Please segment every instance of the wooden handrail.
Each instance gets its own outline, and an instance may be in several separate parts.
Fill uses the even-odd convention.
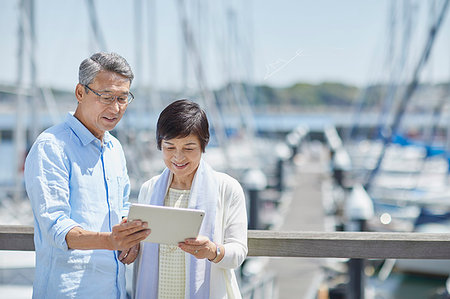
[[[375,232],[305,232],[265,231],[248,231],[248,238],[249,256],[295,257],[334,258],[395,259],[393,258],[410,259],[450,259],[450,233],[397,233]]]
[[[389,259],[393,258],[410,259],[450,259],[450,233],[397,233],[375,232],[305,232],[269,231],[249,230],[248,237],[249,256],[288,257],[335,258]],[[11,250],[34,251],[33,226],[7,225],[0,225],[0,250]]]
[[[0,250],[12,250],[31,251],[35,250],[33,238],[34,236],[34,230],[32,226],[16,225],[0,225]]]

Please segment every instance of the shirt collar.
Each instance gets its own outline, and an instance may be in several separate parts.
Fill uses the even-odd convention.
[[[80,140],[83,145],[84,146],[85,146],[95,140],[99,140],[75,117],[72,113],[69,112],[66,117],[65,121],[75,134]],[[106,131],[103,137],[103,143],[108,146],[110,146],[111,138],[110,134]]]

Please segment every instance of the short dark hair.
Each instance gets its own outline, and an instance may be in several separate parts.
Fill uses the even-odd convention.
[[[158,120],[156,133],[157,147],[160,151],[162,140],[167,140],[177,138],[184,138],[191,134],[196,135],[199,139],[202,151],[204,153],[210,137],[208,120],[206,114],[197,103],[191,101],[186,99],[181,99],[169,104],[161,113]]]

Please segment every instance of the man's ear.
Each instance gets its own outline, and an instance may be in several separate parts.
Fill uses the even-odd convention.
[[[83,100],[86,94],[85,88],[82,84],[78,83],[75,90],[75,95],[77,99],[78,103],[81,103]]]

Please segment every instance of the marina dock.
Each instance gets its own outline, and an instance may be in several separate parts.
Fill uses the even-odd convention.
[[[284,214],[283,221],[277,230],[288,231],[324,231],[324,215],[322,201],[322,181],[327,178],[327,162],[324,152],[316,160],[310,157],[306,157],[301,154],[297,156],[291,170],[291,174],[287,176],[289,190],[283,199],[280,210]],[[296,298],[303,299],[316,298],[322,277],[321,263],[323,263],[324,259],[296,258],[271,258],[266,268],[274,272],[277,282],[279,299],[289,299]]]
[[[248,227],[248,255],[242,266],[235,269],[243,299],[450,299],[450,70],[439,65],[449,65],[448,41],[450,0],[359,3],[355,1],[342,5],[329,0],[322,3],[291,1],[282,4],[270,3],[179,1],[133,1],[89,1],[60,6],[48,1],[18,0],[2,2],[4,50],[0,57],[5,64],[0,82],[0,298],[31,298],[35,269],[33,214],[24,187],[24,160],[39,133],[64,119],[67,112],[76,110],[78,101],[74,96],[76,68],[86,52],[115,51],[128,60],[136,77],[129,90],[136,98],[112,133],[123,145],[131,186],[130,202],[136,201],[142,183],[163,169],[164,165],[154,139],[158,115],[173,99],[184,98],[195,100],[208,114],[211,137],[205,158],[215,170],[226,172],[240,182],[247,197]],[[103,24],[109,19],[122,20],[119,28]],[[127,267],[127,291],[131,289],[132,266]],[[118,100],[115,90],[98,91]],[[47,28],[49,16],[53,20],[51,30]],[[64,47],[76,40],[78,47]]]

